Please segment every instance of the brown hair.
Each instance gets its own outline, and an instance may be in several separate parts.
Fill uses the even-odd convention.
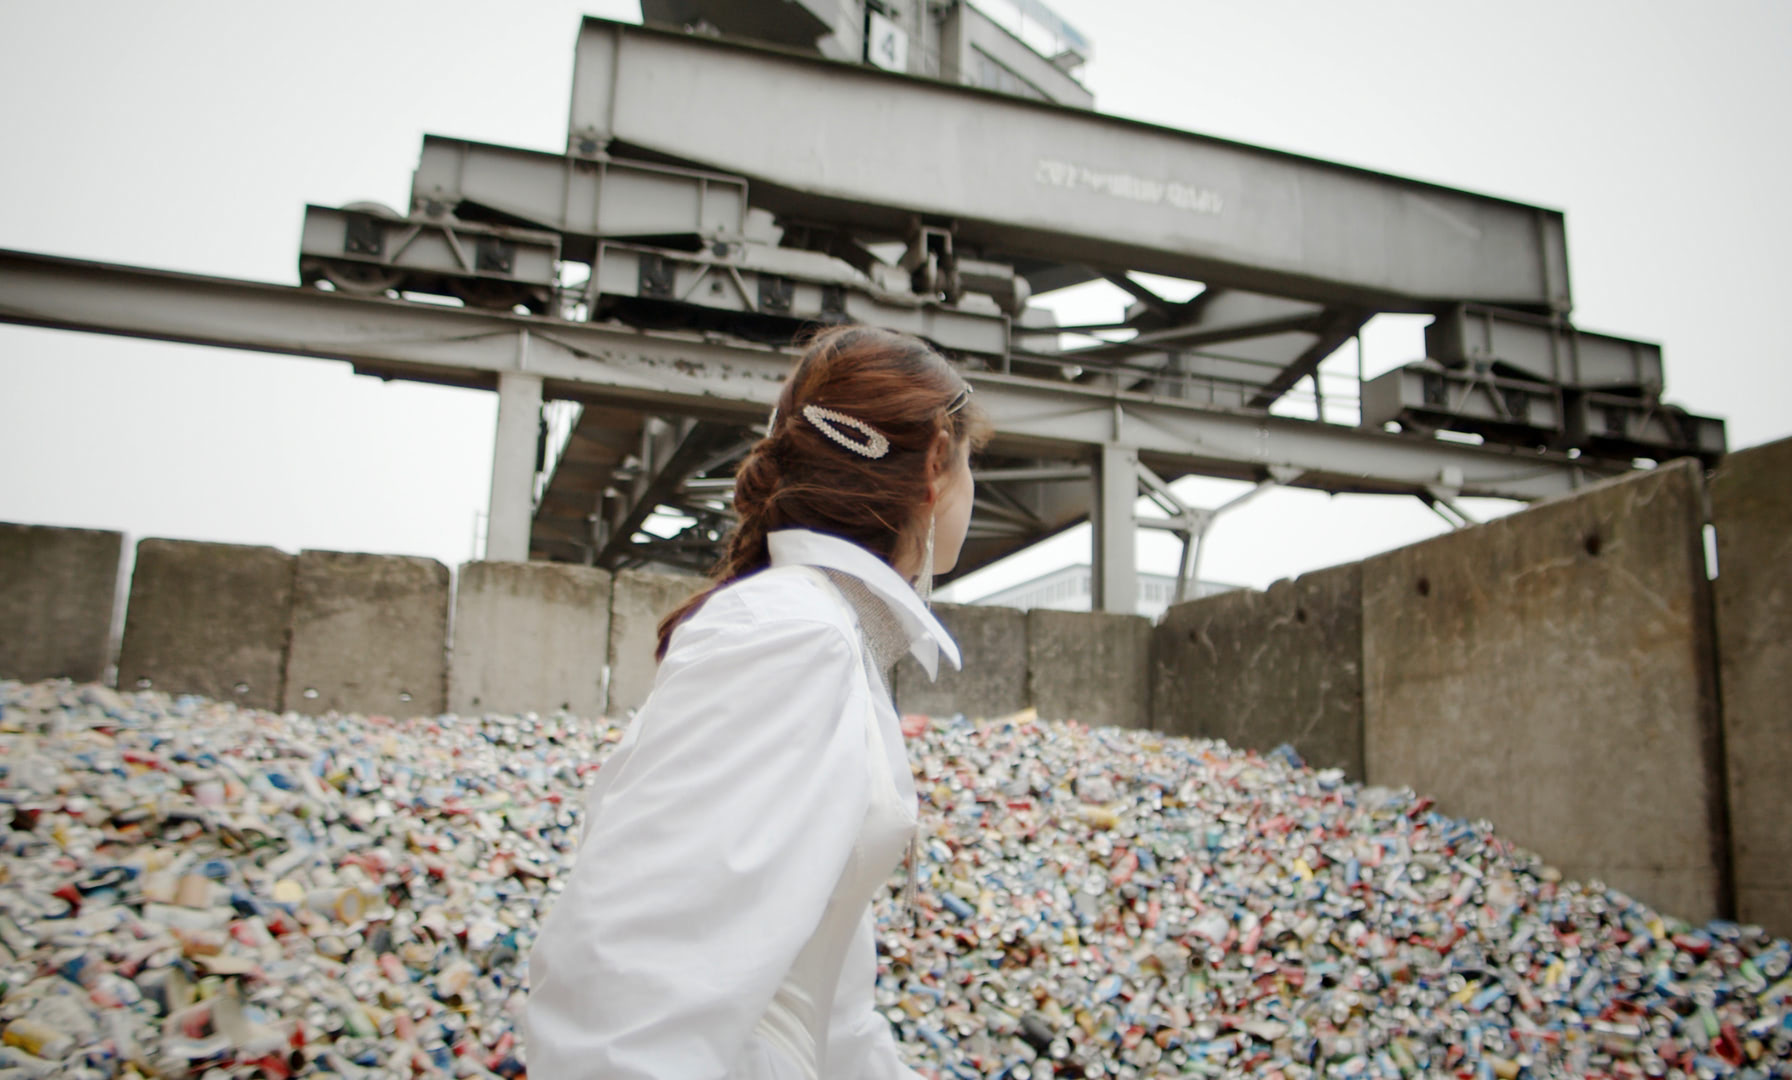
[[[666,616],[659,625],[656,657],[663,658],[674,629],[719,588],[769,565],[767,533],[785,527],[805,528],[847,539],[893,563],[902,529],[931,498],[926,458],[941,430],[949,431],[955,447],[969,437],[977,447],[987,438],[987,425],[972,401],[953,409],[969,386],[942,356],[917,338],[883,329],[853,325],[826,329],[812,336],[778,396],[773,426],[740,463],[735,473],[733,504],[739,522],[711,576],[715,582]],[[839,411],[869,425],[889,440],[889,453],[873,460],[835,443],[803,416],[802,408],[812,405]]]

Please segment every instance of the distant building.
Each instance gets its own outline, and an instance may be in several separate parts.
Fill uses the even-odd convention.
[[[971,602],[980,605],[1072,611],[1088,611],[1092,609],[1092,567],[1087,564],[1072,564],[1022,583],[1005,588]],[[1137,613],[1155,620],[1169,607],[1175,595],[1176,579],[1172,576],[1139,572]],[[1187,599],[1194,599],[1232,590],[1240,586],[1201,580]]]

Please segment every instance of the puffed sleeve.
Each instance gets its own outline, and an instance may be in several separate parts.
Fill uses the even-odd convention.
[[[899,1055],[888,1020],[875,1009],[876,952],[874,919],[868,907],[858,926],[843,963],[830,1020],[828,1060],[831,1074],[842,1080],[922,1080],[921,1076],[905,1065]]]
[[[526,1051],[531,1080],[638,1080],[722,1078],[741,1052],[777,986],[814,930],[854,847],[868,804],[864,728],[841,720],[865,693],[855,653],[844,629],[833,623],[794,616],[761,618],[722,593],[677,633],[648,700],[636,715],[636,744],[602,787],[601,804],[590,807],[578,858],[531,952]]]

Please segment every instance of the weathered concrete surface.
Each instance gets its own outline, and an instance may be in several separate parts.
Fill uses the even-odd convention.
[[[1152,713],[1150,660],[1152,629],[1149,619],[1137,615],[1033,609],[1027,615],[1027,664],[1031,699],[1043,719],[1076,720],[1086,724],[1142,728],[1150,726]]]
[[[0,677],[29,681],[60,677],[89,682],[102,680],[110,661],[110,635],[124,534],[111,531],[0,523]]]
[[[124,689],[151,688],[172,693],[192,693],[257,708],[280,709],[296,557],[272,547],[196,542],[149,538],[138,542],[119,662],[118,685]]]
[[[458,576],[449,671],[449,710],[461,714],[548,712],[564,709],[581,717],[604,716],[604,671],[609,643],[611,574],[603,569],[549,562],[472,562],[461,566]]]
[[[930,683],[924,670],[911,656],[898,663],[895,682],[900,710],[946,717],[959,712],[974,718],[1000,716],[1017,711],[1031,704],[1028,674],[1027,613],[1013,608],[938,604],[932,610],[959,646],[964,670],[955,672],[942,655],[937,682]]]
[[[427,558],[304,550],[296,561],[290,641],[283,691],[283,708],[314,715],[330,710],[394,716],[433,715],[446,711],[446,650],[450,575],[446,566]]]
[[[1236,590],[1173,606],[1154,630],[1155,726],[1173,734],[1219,738],[1236,747],[1267,751],[1287,742],[1314,768],[1342,768],[1351,779],[1363,779],[1362,564],[1348,564],[1277,582],[1266,591]]]
[[[708,585],[707,578],[626,570],[616,573],[612,590],[608,661],[609,667],[608,712],[618,717],[639,706],[646,698],[657,675],[657,629],[660,619]]]
[[[1714,587],[1721,678],[1733,864],[1738,919],[1764,926],[1776,936],[1792,936],[1792,787],[1786,780],[1792,773],[1792,439],[1731,454],[1723,460],[1710,486],[1712,516],[1717,538],[1718,574]]]
[[[1699,923],[1730,908],[1709,587],[1702,550],[1702,479],[1695,463],[1678,462],[1369,560],[1362,566],[1366,774],[1370,783],[1409,786],[1436,799],[1445,813],[1494,821],[1503,836],[1542,855],[1573,879],[1598,879],[1660,909]]]

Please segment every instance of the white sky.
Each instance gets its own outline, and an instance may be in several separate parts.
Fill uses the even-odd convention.
[[[1792,212],[1783,193],[1792,162],[1783,116],[1792,100],[1792,5],[1776,2],[1643,3],[1638,0],[1506,0],[1500,3],[1054,0],[1053,6],[1093,40],[1097,57],[1084,73],[1099,110],[1566,210],[1578,326],[1664,343],[1670,401],[1728,420],[1732,448],[1792,435],[1792,372],[1777,324],[1791,286]],[[424,131],[553,151],[562,147],[573,42],[581,13],[638,19],[634,2],[313,1],[307,4],[0,2],[0,246],[281,283],[294,281],[302,206],[373,198],[402,208]],[[126,534],[433,556],[452,565],[468,559],[487,496],[496,398],[482,393],[356,378],[344,364],[0,326],[0,520],[119,529]],[[1446,528],[1415,501],[1282,492],[1224,518],[1208,544],[1204,577],[1254,585],[1397,546]],[[1020,568],[996,568],[960,586],[971,597],[1087,555],[1086,528],[1052,542]],[[1371,374],[1418,357],[1421,319],[1377,326],[1365,349]],[[1177,553],[1165,537],[1141,537],[1141,568],[1172,571]],[[1177,488],[1200,505],[1221,502],[1242,485],[1190,480]]]

